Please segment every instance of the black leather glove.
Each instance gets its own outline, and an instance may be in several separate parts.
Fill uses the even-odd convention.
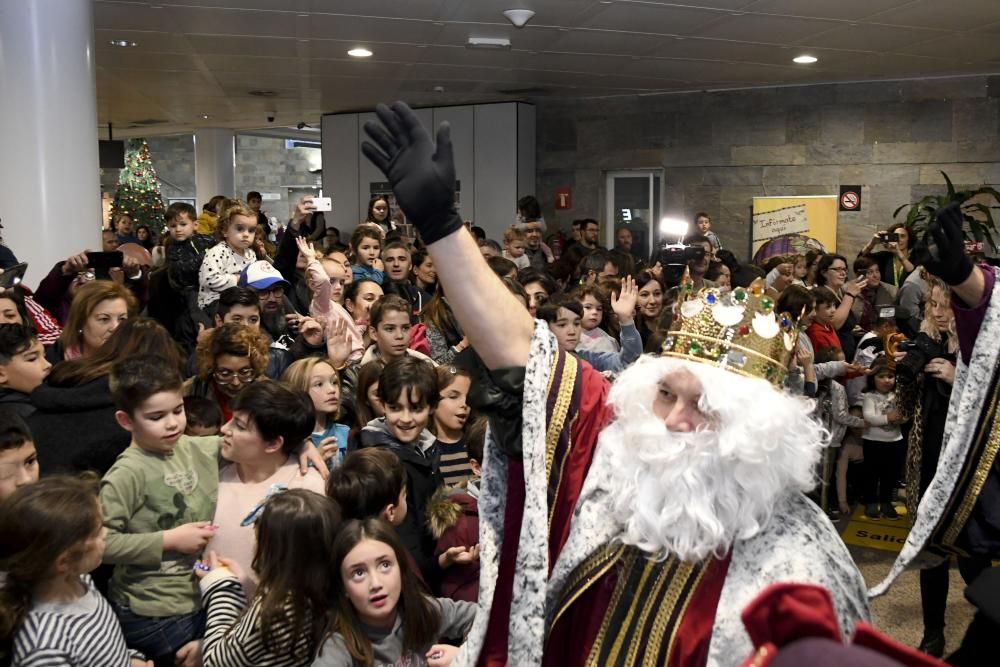
[[[390,108],[381,103],[375,108],[382,125],[370,121],[365,124],[365,131],[375,144],[364,140],[362,147],[363,154],[385,174],[407,218],[415,224],[424,242],[430,244],[460,229],[463,223],[455,208],[455,170],[448,122],[442,123],[438,131],[436,146],[412,110],[404,102],[396,102]]]
[[[929,229],[931,241],[928,247],[928,257],[923,263],[925,269],[933,275],[938,277],[950,285],[958,285],[965,281],[973,271],[973,265],[965,251],[964,239],[962,228],[964,218],[958,203],[952,203],[937,212],[935,221],[930,224]]]

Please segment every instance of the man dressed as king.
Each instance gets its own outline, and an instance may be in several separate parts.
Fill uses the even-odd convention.
[[[763,588],[782,582],[819,584],[830,592],[844,638],[868,613],[864,582],[836,531],[822,512],[802,494],[811,488],[825,437],[807,402],[780,389],[798,334],[793,316],[775,311],[761,284],[730,292],[686,290],[676,329],[664,344],[664,355],[643,357],[620,375],[613,387],[588,364],[562,351],[544,323],[536,322],[490,270],[454,207],[455,174],[448,125],[441,126],[435,144],[408,106],[400,103],[376,109],[381,124],[367,123],[363,153],[385,173],[403,209],[427,245],[449,303],[485,369],[479,400],[491,416],[480,498],[480,613],[455,663],[469,665],[738,665],[752,653],[753,647],[739,613]]]

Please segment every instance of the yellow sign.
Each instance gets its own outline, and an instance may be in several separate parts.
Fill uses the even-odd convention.
[[[838,196],[819,196],[753,197],[752,241],[751,254],[755,262],[762,263],[771,256],[782,254],[803,254],[810,246],[830,252],[836,252],[838,208]]]
[[[873,520],[865,515],[863,507],[858,507],[850,519],[847,526],[841,534],[844,542],[850,545],[893,552],[899,552],[906,540],[910,527],[910,523],[903,507],[899,506],[900,519],[893,521],[885,519]]]

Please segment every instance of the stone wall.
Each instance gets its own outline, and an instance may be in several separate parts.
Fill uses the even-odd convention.
[[[838,214],[838,250],[851,257],[876,231],[891,222],[894,209],[930,193],[944,192],[943,169],[958,187],[1000,183],[1000,77],[966,77],[932,80],[827,85],[591,100],[552,100],[539,103],[537,121],[537,192],[546,218],[567,230],[572,219],[593,216],[605,224],[605,172],[633,168],[663,168],[664,177],[664,212],[688,218],[697,211],[707,210],[723,243],[745,258],[749,245],[749,221],[753,196],[839,194],[839,185],[862,185],[862,211]],[[553,211],[555,187],[573,187],[573,210]]]

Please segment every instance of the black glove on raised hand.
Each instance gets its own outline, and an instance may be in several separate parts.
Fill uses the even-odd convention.
[[[382,125],[368,121],[363,128],[374,144],[364,140],[362,147],[363,154],[385,174],[403,211],[418,229],[424,242],[430,244],[460,229],[463,223],[455,208],[455,172],[449,125],[443,122],[438,130],[436,146],[412,110],[404,102],[396,102],[390,108],[383,104],[376,106],[376,113]]]
[[[929,230],[932,242],[928,249],[929,258],[923,262],[924,269],[951,285],[958,285],[965,281],[972,272],[973,266],[965,250],[962,228],[964,218],[959,204],[953,203],[937,211],[935,222],[930,223]]]

